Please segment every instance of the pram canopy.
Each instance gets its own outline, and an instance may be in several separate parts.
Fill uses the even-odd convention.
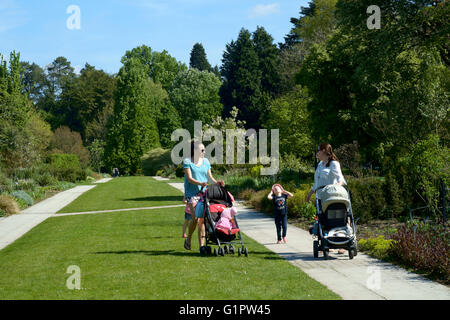
[[[318,196],[321,201],[322,211],[325,213],[329,206],[336,203],[343,203],[348,210],[350,202],[349,197],[347,190],[343,186],[339,185],[327,185],[317,192],[320,194]]]

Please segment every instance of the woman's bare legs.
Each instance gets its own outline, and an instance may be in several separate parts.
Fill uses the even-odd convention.
[[[192,219],[189,225],[189,231],[188,236],[186,239],[187,244],[190,248],[191,244],[192,236],[196,228],[198,222],[196,216],[195,218],[195,213],[193,204],[191,202],[189,205],[192,218]]]
[[[198,234],[199,244],[200,248],[204,246],[205,244],[205,231],[204,218],[198,218],[198,226],[199,226],[198,230]]]

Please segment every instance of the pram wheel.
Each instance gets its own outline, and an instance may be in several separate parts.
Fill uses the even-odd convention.
[[[227,246],[225,244],[224,249],[224,253],[227,254],[229,253],[229,250]]]
[[[248,257],[248,248],[245,248],[244,251],[245,256]]]
[[[324,250],[323,253],[324,254],[324,258],[325,260],[329,260],[329,251],[328,250]]]
[[[206,249],[207,254],[210,255],[212,253],[212,249],[211,246],[207,246]]]
[[[225,252],[226,251],[222,248],[219,248],[219,254],[222,256],[224,256]]]
[[[219,253],[218,252],[217,248],[214,248],[214,255],[217,257]]]
[[[354,249],[349,249],[351,250],[348,250],[349,260],[350,258],[350,260],[354,258]]]
[[[319,243],[316,239],[313,243],[313,250],[314,258],[318,258],[319,252]]]
[[[240,247],[238,249],[238,256],[240,257],[242,253],[242,251]]]
[[[230,254],[234,254],[235,253],[235,249],[234,246],[231,245],[229,249],[230,253]]]

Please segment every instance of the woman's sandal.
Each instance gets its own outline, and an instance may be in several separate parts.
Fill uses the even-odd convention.
[[[184,248],[187,250],[191,250],[191,246],[192,245],[188,244],[188,240],[186,237],[184,244]]]

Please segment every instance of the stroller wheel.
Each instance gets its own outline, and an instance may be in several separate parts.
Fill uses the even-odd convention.
[[[319,252],[319,243],[316,239],[313,243],[313,250],[314,258],[318,258]]]
[[[245,257],[248,257],[248,248],[245,248],[244,251]]]
[[[225,244],[224,249],[224,253],[227,254],[229,253],[229,250],[227,246]]]
[[[323,253],[324,254],[324,258],[325,260],[329,260],[329,251],[328,250],[324,250]]]
[[[234,246],[231,245],[229,249],[230,253],[230,254],[234,254],[235,253],[235,249]]]
[[[352,249],[348,250],[349,260],[350,258],[350,260],[354,258],[354,251],[355,250]]]
[[[223,248],[219,248],[219,254],[222,256],[224,256],[225,252]]]
[[[210,255],[212,253],[212,249],[211,246],[207,246],[206,249],[207,254]]]
[[[242,251],[240,247],[238,249],[238,256],[240,257],[242,253]]]
[[[217,258],[218,255],[218,251],[217,248],[214,248],[214,254]]]

